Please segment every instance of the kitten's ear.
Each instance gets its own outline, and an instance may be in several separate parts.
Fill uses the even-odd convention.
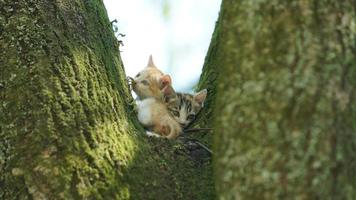
[[[163,88],[172,84],[172,81],[170,76],[166,74],[167,75],[163,75],[160,79],[160,88]]]
[[[155,67],[153,60],[152,55],[150,55],[149,58],[148,62],[147,67]]]
[[[168,85],[166,85],[162,90],[164,96],[171,96],[176,94],[172,86]]]
[[[162,90],[163,96],[164,94],[164,99],[166,103],[172,103],[172,102],[175,98],[176,97],[176,93],[171,85],[169,85],[165,86]]]
[[[198,92],[194,95],[194,100],[198,103],[203,106],[203,104],[207,96],[207,89],[204,89]]]

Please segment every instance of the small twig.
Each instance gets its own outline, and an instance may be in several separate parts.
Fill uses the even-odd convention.
[[[197,140],[195,139],[190,139],[193,141],[198,145],[200,146],[211,154],[213,154],[213,151],[208,148],[208,147],[201,143]]]
[[[122,40],[118,40],[118,45],[120,46],[124,46],[123,41]]]
[[[115,19],[109,23],[112,25],[113,25],[113,24],[118,22],[117,19]]]
[[[196,132],[205,131],[211,131],[214,129],[210,128],[191,128],[183,130],[184,133]]]

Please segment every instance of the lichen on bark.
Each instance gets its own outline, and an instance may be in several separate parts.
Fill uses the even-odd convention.
[[[218,71],[218,78],[213,84],[217,86],[212,116],[214,116],[215,173],[217,192],[221,199],[287,199],[291,198],[308,199],[352,199],[356,196],[353,152],[356,148],[355,127],[355,83],[356,77],[355,64],[355,1],[304,1],[300,0],[286,1],[279,0],[265,1],[241,1],[223,0],[221,9],[210,51],[206,59],[205,72]],[[210,76],[203,73],[202,85]]]

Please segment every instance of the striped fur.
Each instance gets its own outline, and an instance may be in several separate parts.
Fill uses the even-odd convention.
[[[173,117],[182,127],[183,128],[187,127],[195,118],[203,106],[207,93],[206,89],[194,94],[182,93],[176,93],[175,100],[176,103],[172,104],[167,104],[168,109]]]

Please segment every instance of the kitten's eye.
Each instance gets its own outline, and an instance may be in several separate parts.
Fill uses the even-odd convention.
[[[138,77],[142,74],[140,73],[138,73],[135,77],[137,78]]]
[[[149,86],[149,82],[146,80],[141,81],[142,84],[147,86],[148,84]]]
[[[195,119],[195,115],[193,114],[189,114],[191,115],[188,115],[187,119],[190,120],[194,120]]]
[[[172,113],[173,115],[179,117],[180,115],[181,114],[177,111],[173,110]]]

